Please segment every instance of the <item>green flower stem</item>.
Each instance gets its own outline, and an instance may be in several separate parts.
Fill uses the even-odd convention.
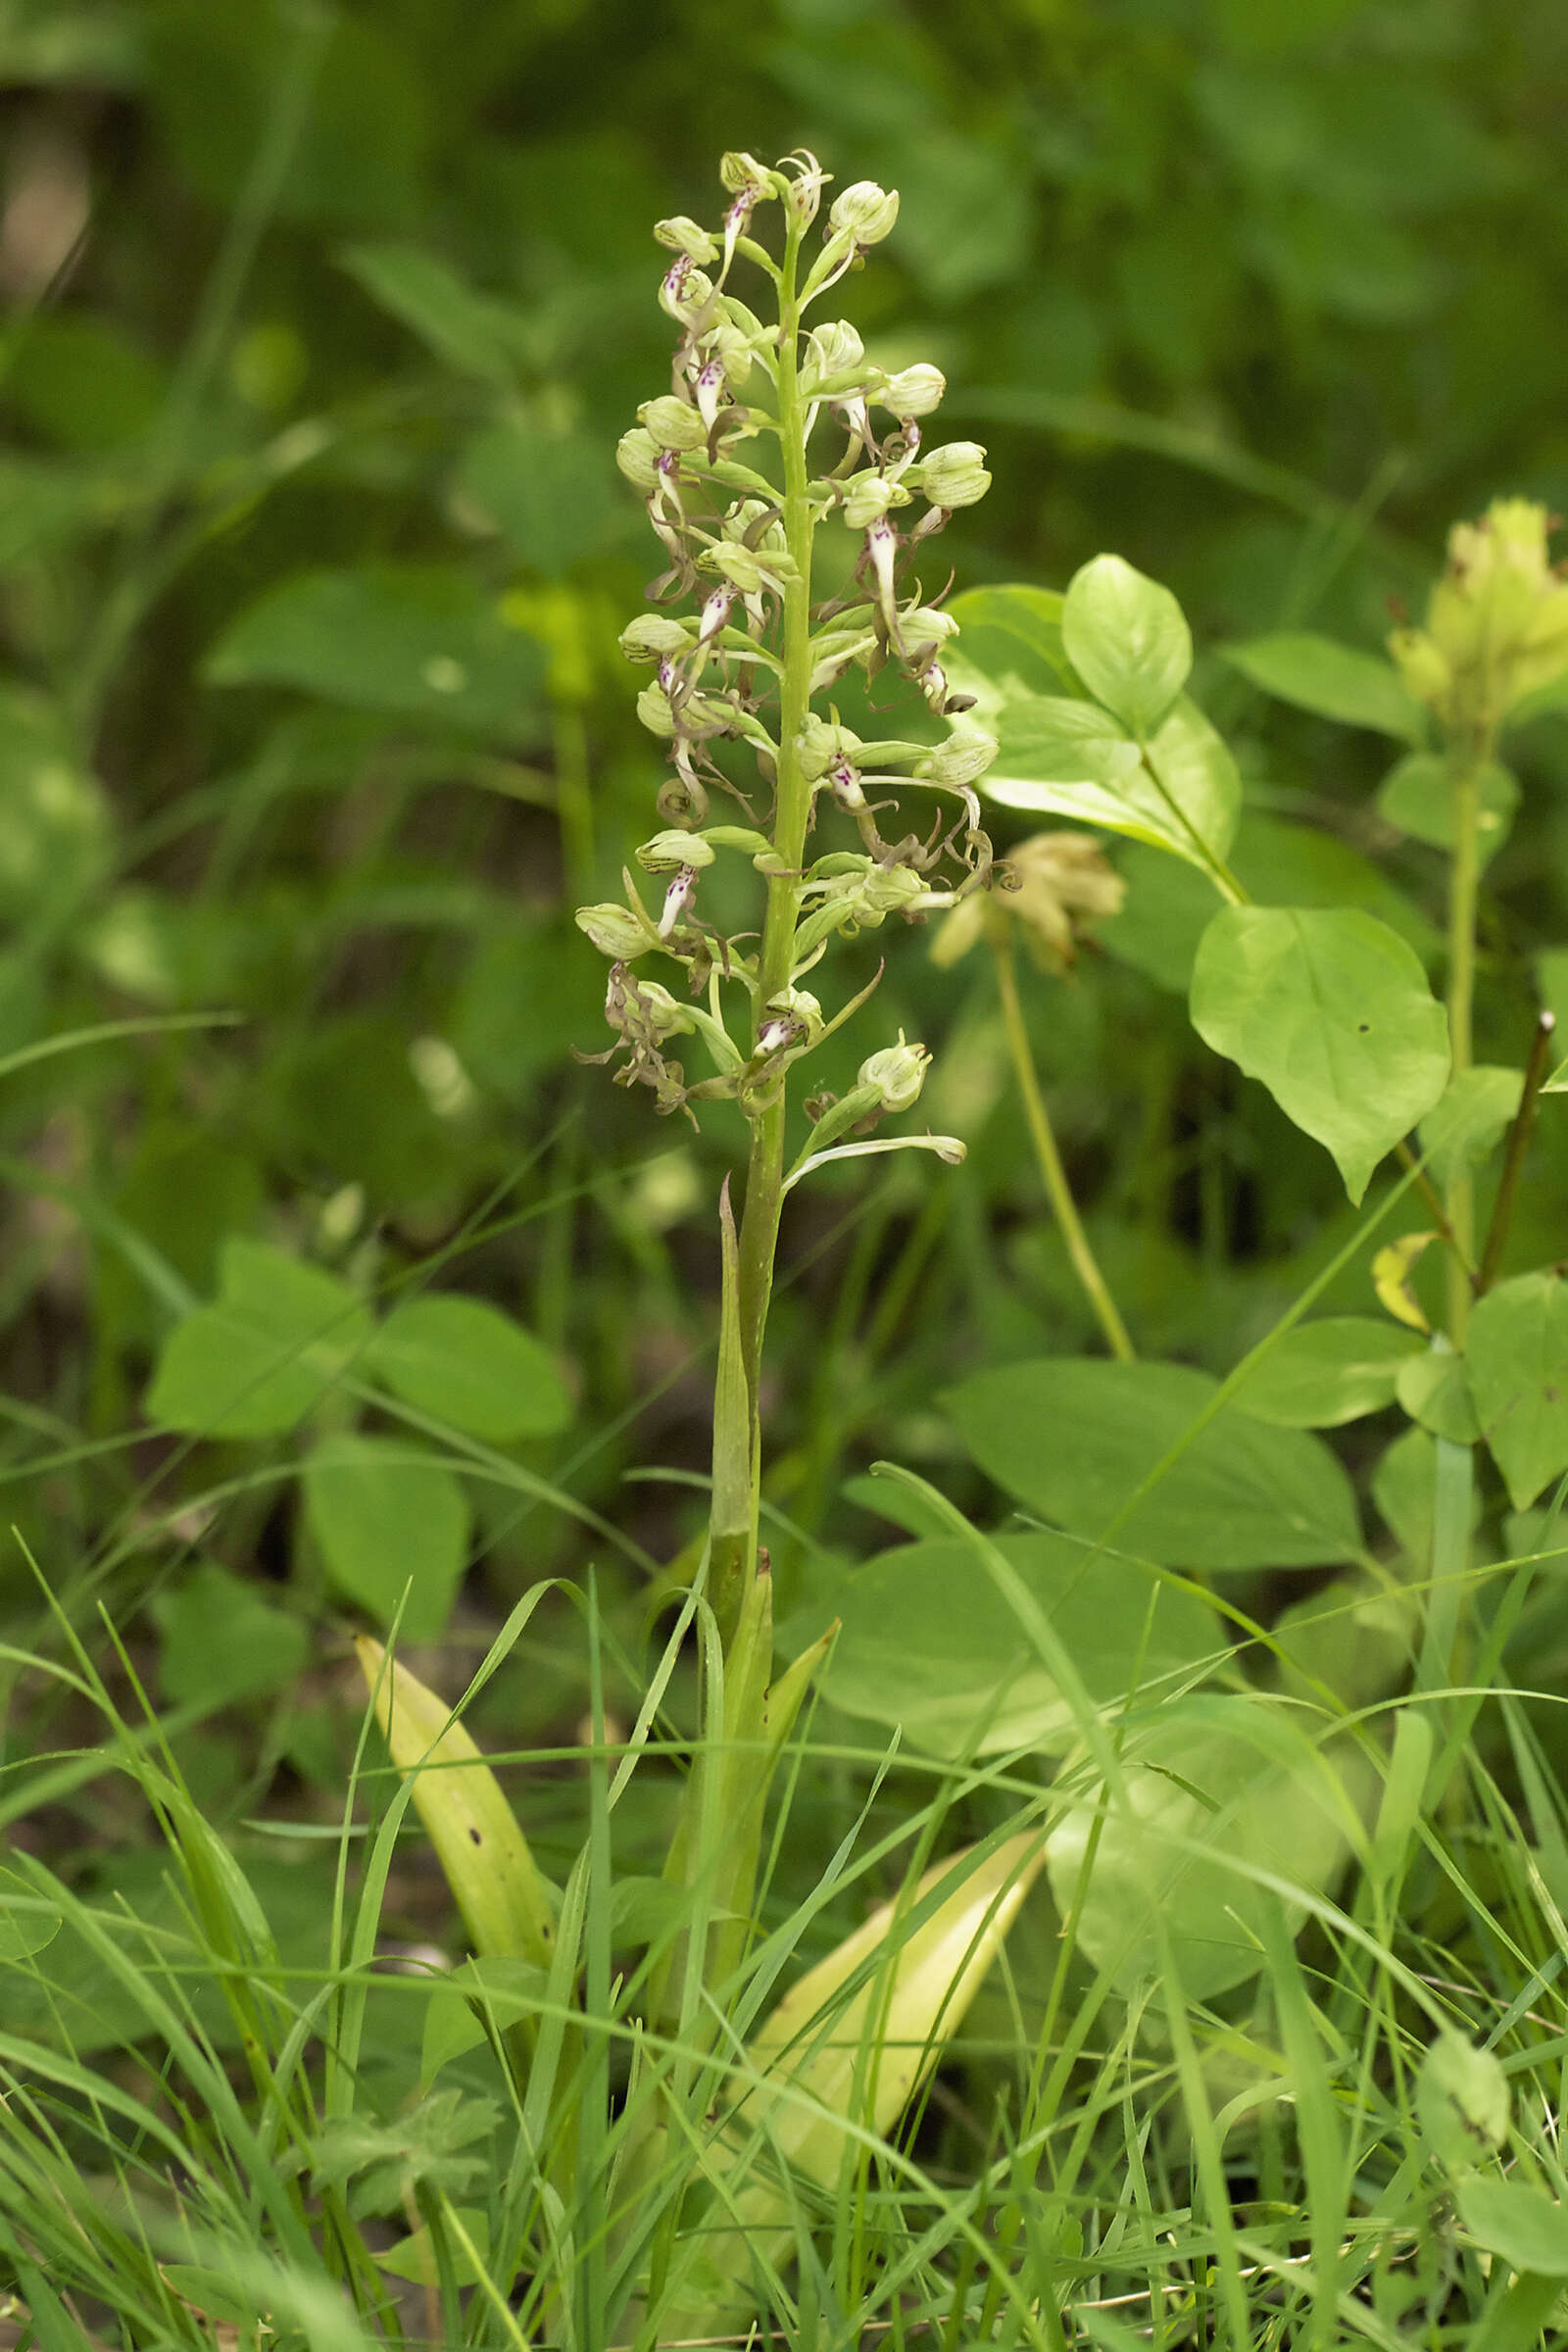
[[[799,386],[799,344],[802,311],[797,282],[803,225],[790,220],[780,274],[780,326],[777,390],[784,475],[784,527],[795,575],[786,585],[773,843],[782,871],[770,878],[761,951],[757,1025],[760,1026],[763,1004],[790,985],[798,906],[795,892],[804,857],[810,795],[800,765],[797,742],[809,709],[812,522],[805,434],[805,409]],[[783,1189],[787,1099],[782,1085],[777,1098],[754,1122],[741,1230],[739,1279],[742,1357],[752,1408],[754,1503],[760,1491],[758,1415],[762,1346],[771,1290]]]
[[[1547,1074],[1547,1064],[1556,1025],[1553,1013],[1544,1009],[1539,1017],[1526,1069],[1519,1106],[1507,1138],[1503,1166],[1475,1285],[1476,1296],[1483,1296],[1496,1279],[1507,1239],[1519,1181],[1542,1088]]]
[[[1471,1068],[1476,918],[1479,872],[1479,789],[1481,772],[1492,753],[1490,730],[1457,749],[1454,766],[1454,841],[1449,879],[1447,999],[1452,1072],[1455,1077]],[[1475,1215],[1473,1179],[1466,1173],[1448,1187],[1446,1208],[1456,1246],[1448,1264],[1448,1335],[1455,1348],[1462,1351],[1467,1335],[1472,1290],[1465,1264],[1474,1262]]]
[[[1076,1208],[1036,1076],[1016,986],[1013,951],[1009,941],[995,941],[993,947],[1004,1020],[1014,1072],[1043,1181],[1072,1264],[1113,1356],[1126,1363],[1136,1359],[1133,1346],[1091,1249]]]

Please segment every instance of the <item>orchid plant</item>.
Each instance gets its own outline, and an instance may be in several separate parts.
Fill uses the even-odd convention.
[[[976,788],[998,751],[945,665],[956,627],[915,571],[928,543],[990,487],[978,445],[926,446],[925,425],[946,388],[935,366],[882,369],[846,320],[808,325],[808,316],[895,226],[899,196],[863,181],[839,193],[812,241],[828,175],[805,153],[773,169],[734,152],[720,166],[728,202],[716,232],[681,217],[656,226],[668,258],[659,299],[679,331],[670,391],[645,402],[617,456],[669,561],[619,642],[629,661],[652,668],[638,714],[669,750],[656,828],[635,855],[659,901],[626,869],[623,900],[580,907],[576,924],[610,960],[606,1006],[616,1084],[648,1086],[662,1115],[732,1102],[751,1129],[740,1218],[721,1196],[722,1296],[708,1544],[631,1748],[645,1740],[680,1642],[698,1631],[702,1726],[666,1868],[680,1924],[651,1942],[632,2004],[669,2048],[664,2086],[639,2103],[616,2154],[617,2217],[610,2226],[618,2278],[647,2325],[701,2331],[745,2310],[759,2249],[771,2261],[791,2234],[791,2169],[830,2183],[860,2131],[885,2132],[961,2020],[1046,1854],[1033,1829],[955,1855],[814,1969],[760,2026],[738,2065],[729,2015],[744,1980],[768,1787],[832,1635],[774,1675],[770,1564],[760,1542],[760,1373],[783,1200],[793,1185],[833,1159],[915,1147],[960,1161],[957,1138],[874,1130],[916,1105],[931,1055],[902,1034],[869,1052],[841,1099],[820,1087],[791,1119],[796,1069],[865,1004],[881,974],[831,1007],[818,977],[837,940],[964,906],[1009,873],[996,865]],[[478,1965],[523,1963],[570,2006],[584,1897],[574,1876],[559,1919],[500,1787],[446,1705],[368,1640],[360,1653],[383,1731],[462,1908]],[[531,2107],[554,2113],[547,2171],[565,2213],[578,2141],[568,2035],[526,2015],[506,2029],[507,2047]],[[864,740],[838,717],[833,689],[853,670],[901,675],[922,698],[936,740]],[[757,878],[760,928],[726,935],[710,917],[710,871],[721,857],[748,861]],[[837,515],[860,543],[849,586],[818,597],[812,568],[817,530]],[[769,297],[766,320],[730,288],[739,264],[760,272]],[[732,2219],[687,2232],[679,2216],[692,2192]],[[775,253],[758,233],[760,213],[782,222]],[[671,1050],[687,1039],[705,1057],[696,1074]],[[551,2307],[569,2308],[564,2255]]]

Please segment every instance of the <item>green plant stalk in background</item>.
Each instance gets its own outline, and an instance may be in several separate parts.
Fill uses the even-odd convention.
[[[1011,941],[1003,936],[992,943],[1009,1056],[1045,1189],[1077,1277],[1094,1310],[1112,1355],[1122,1361],[1135,1361],[1135,1351],[1121,1316],[1092,1250],[1076,1206],[1036,1074],[1017,991]]]
[[[1480,777],[1493,755],[1492,730],[1456,745],[1450,755],[1453,783],[1454,841],[1449,875],[1447,1002],[1453,1076],[1457,1077],[1472,1068],[1477,906],[1480,865],[1479,821]],[[1453,1347],[1462,1353],[1468,1334],[1475,1256],[1475,1184],[1468,1171],[1449,1184],[1445,1206],[1452,1236],[1447,1258],[1448,1330]]]

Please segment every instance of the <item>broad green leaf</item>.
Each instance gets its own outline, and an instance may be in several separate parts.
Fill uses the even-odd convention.
[[[100,784],[80,767],[64,721],[42,698],[0,688],[0,917],[36,919],[51,904],[64,906],[91,887],[108,868],[112,836],[108,802]]]
[[[446,1975],[432,1990],[424,2010],[419,2078],[421,2087],[427,2086],[448,2062],[486,2041],[486,2017],[499,2034],[528,2017],[536,2017],[549,1994],[548,1971],[523,1957],[492,1955],[485,1957],[472,1956]]]
[[[1129,1997],[1160,1977],[1163,1933],[1169,1936],[1185,1996],[1200,2001],[1253,1977],[1265,1966],[1262,1916],[1279,1896],[1234,1866],[1238,1863],[1273,1873],[1307,1894],[1324,1893],[1350,1849],[1371,1771],[1348,1740],[1326,1756],[1306,1736],[1297,1709],[1264,1694],[1198,1695],[1172,1701],[1122,1751],[1127,1803],[1099,1784],[1053,1827],[1048,1866],[1054,1894],[1064,1915],[1074,1906],[1076,1939],[1093,1965],[1111,1970],[1118,1990]]]
[[[1358,1202],[1378,1162],[1439,1100],[1450,1068],[1446,1021],[1412,949],[1385,925],[1357,910],[1285,909],[1231,906],[1214,916],[1200,945],[1190,998],[1193,1023],[1206,1043],[1265,1084],[1288,1117],[1331,1151],[1352,1200]]]
[[[1453,777],[1448,762],[1438,754],[1414,753],[1399,761],[1383,780],[1375,802],[1379,814],[1401,832],[1439,849],[1451,850],[1456,838]],[[1477,839],[1481,863],[1488,863],[1505,842],[1520,799],[1520,785],[1511,771],[1498,762],[1485,764],[1478,780]]]
[[[536,354],[536,337],[523,312],[471,286],[442,258],[424,248],[402,242],[358,243],[339,252],[338,263],[379,305],[413,330],[435,357],[459,372],[504,388],[514,387],[521,365]]]
[[[1240,808],[1240,781],[1229,754],[1208,721],[1183,697],[1148,745],[1148,763],[1116,724],[1091,706],[1064,698],[1042,698],[1005,707],[997,721],[1000,757],[980,787],[986,797],[1004,807],[1063,816],[1124,834],[1179,856],[1208,874],[1230,846]]]
[[[1093,703],[1066,696],[1048,696],[1019,699],[1006,705],[999,722],[1001,742],[997,760],[984,780],[983,790],[991,794],[998,778],[1044,783],[1097,784],[1119,789],[1141,765],[1141,751],[1117,720]]]
[[[1496,2153],[1506,2142],[1511,2113],[1507,2076],[1494,2052],[1477,2047],[1463,2034],[1451,2029],[1441,2034],[1425,2054],[1416,2082],[1416,2110],[1423,2136],[1431,2153],[1451,2172],[1463,2173]]]
[[[552,1434],[565,1426],[571,1418],[571,1401],[551,1352],[536,1338],[490,1303],[450,1294],[432,1294],[413,1298],[395,1308],[374,1334],[364,1358],[366,1372],[407,1402],[462,1430],[496,1444]]]
[[[1320,715],[1418,744],[1425,739],[1425,718],[1389,661],[1313,633],[1288,631],[1219,648],[1223,658],[1265,693]]]
[[[1165,719],[1191,672],[1193,655],[1191,634],[1175,595],[1116,556],[1103,553],[1081,567],[1068,585],[1062,608],[1062,636],[1070,660],[1089,690],[1138,737],[1150,737]]]
[[[555,1931],[550,1907],[525,1838],[498,1780],[464,1724],[454,1719],[448,1704],[369,1637],[360,1637],[355,1649],[393,1761],[400,1774],[413,1777],[413,1801],[438,1856],[480,1962],[523,1958],[542,1971],[549,1969]]]
[[[217,686],[268,683],[294,687],[352,707],[421,718],[475,732],[527,736],[549,666],[543,646],[507,623],[494,600],[455,568],[376,564],[351,570],[302,572],[270,590],[241,613],[208,656],[203,675]]]
[[[1340,1563],[1358,1555],[1362,1538],[1348,1477],[1326,1445],[1302,1431],[1268,1427],[1227,1403],[1201,1430],[1124,1521],[1119,1515],[1129,1498],[1212,1401],[1218,1383],[1189,1366],[1065,1358],[1036,1359],[982,1373],[949,1394],[946,1402],[976,1461],[1025,1506],[1076,1534],[1096,1540],[1110,1527],[1116,1548],[1169,1566],[1217,1571]]]
[[[1435,1528],[1436,1444],[1431,1434],[1418,1425],[1405,1430],[1386,1449],[1373,1472],[1372,1491],[1377,1509],[1420,1575],[1425,1575],[1431,1564]],[[1472,1495],[1471,1526],[1479,1525],[1483,1499],[1477,1491]]]
[[[486,2208],[458,2206],[451,2208],[472,2245],[472,2256],[459,2241],[453,2240],[449,2248],[453,2277],[460,2287],[475,2285],[488,2278],[489,2214]],[[434,2287],[439,2279],[439,2268],[427,2226],[396,2240],[391,2246],[371,2256],[378,2268],[411,2282]]]
[[[219,1300],[176,1325],[164,1347],[144,1406],[148,1416],[167,1427],[216,1439],[281,1435],[308,1413],[361,1352],[370,1337],[371,1319],[363,1301],[345,1283],[270,1246],[235,1238],[224,1244],[220,1258]]]
[[[1358,1709],[1392,1693],[1406,1680],[1419,1622],[1417,1600],[1362,1576],[1359,1580],[1337,1579],[1282,1612],[1271,1629],[1278,1653],[1276,1669],[1280,1690],[1321,1710],[1326,1688],[1347,1710]]]
[[[270,1693],[291,1684],[304,1664],[309,1639],[305,1622],[264,1602],[253,1586],[212,1562],[200,1562],[172,1592],[157,1595],[152,1605],[161,1632],[160,1676],[165,1697],[173,1703],[200,1702],[216,1707],[235,1700]]]
[[[1441,1193],[1485,1162],[1500,1141],[1517,1112],[1523,1086],[1522,1072],[1497,1065],[1476,1065],[1453,1075],[1435,1108],[1420,1122],[1419,1139],[1431,1181]]]
[[[1403,1360],[1423,1351],[1419,1335],[1374,1318],[1346,1316],[1303,1322],[1276,1342],[1236,1396],[1239,1408],[1257,1419],[1287,1427],[1319,1428],[1339,1426],[1380,1409],[1394,1400],[1396,1375]]]
[[[53,445],[83,457],[112,452],[140,437],[152,423],[165,389],[164,371],[139,343],[98,313],[75,309],[29,315],[6,340],[5,400]]]
[[[1472,1313],[1466,1354],[1471,1390],[1483,1433],[1504,1478],[1515,1511],[1527,1508],[1548,1482],[1568,1468],[1568,1285],[1552,1270],[1524,1274],[1497,1285],[1478,1301]]]
[[[1415,1424],[1456,1445],[1473,1444],[1481,1435],[1463,1359],[1446,1347],[1432,1346],[1400,1365],[1396,1386],[1396,1399]]]
[[[609,540],[621,536],[628,516],[612,462],[604,448],[586,435],[551,433],[513,421],[489,426],[466,444],[453,484],[457,497],[471,517],[488,519],[504,535],[526,565],[555,579],[579,560],[601,552]]]
[[[0,1964],[24,1961],[48,1948],[62,1928],[62,1914],[42,1908],[36,1888],[24,1879],[7,1872],[0,1872]]]
[[[115,525],[130,502],[125,492],[102,466],[65,463],[12,452],[0,453],[0,564],[8,569],[77,538],[95,534]]]
[[[1207,717],[1189,698],[1181,696],[1149,741],[1148,756],[1155,776],[1174,810],[1174,838],[1182,854],[1202,862],[1227,856],[1235,835],[1242,806],[1241,778],[1230,751]]]
[[[1083,693],[1065,650],[1061,627],[1062,597],[1059,593],[1024,585],[976,588],[954,598],[946,609],[960,630],[943,659],[950,678],[976,697],[980,715],[991,715],[1012,702]]]
[[[440,1639],[466,1562],[469,1511],[462,1485],[443,1464],[404,1440],[347,1434],[322,1440],[304,1463],[302,1474],[307,1521],[333,1586],[383,1625],[391,1625],[408,1593],[398,1624],[402,1637],[416,1643]]]
[[[1173,995],[1187,996],[1199,940],[1220,902],[1211,873],[1140,841],[1133,841],[1115,860],[1127,888],[1121,910],[1112,916],[1096,918],[1095,938],[1108,952]]]
[[[1054,1682],[1021,1641],[1017,1620],[962,1542],[948,1539],[904,1544],[870,1561],[847,1580],[832,1601],[841,1626],[824,1682],[826,1696],[852,1716],[899,1725],[917,1745],[941,1754],[989,1753],[1030,1742],[1055,1750],[1074,1737],[1073,1713]],[[1084,1544],[1043,1533],[998,1538],[998,1548],[1016,1570],[1061,1638],[1094,1700],[1109,1706],[1225,1651],[1227,1645],[1215,1615],[1202,1602],[1114,1552],[1091,1558]]]
[[[1377,864],[1340,837],[1317,826],[1249,810],[1243,820],[1230,856],[1231,868],[1253,903],[1264,906],[1355,908],[1384,922],[1405,940],[1427,963],[1442,950],[1441,936],[1423,909]]]
[[[1520,2273],[1553,2278],[1568,2278],[1568,2207],[1516,2180],[1492,2178],[1461,2180],[1455,2194],[1461,2222],[1478,2243]]]

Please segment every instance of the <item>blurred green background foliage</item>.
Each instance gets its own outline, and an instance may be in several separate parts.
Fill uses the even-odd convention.
[[[1506,488],[1568,507],[1568,191],[1560,170],[1568,20],[1552,0],[487,0],[486,6],[0,0],[4,128],[0,498],[0,1054],[83,1023],[220,1009],[239,1025],[111,1041],[6,1076],[8,1455],[24,1531],[50,1573],[83,1559],[122,1596],[177,1587],[193,1545],[227,1572],[319,1573],[307,1517],[226,1441],[175,1451],[139,1418],[148,1377],[178,1303],[214,1294],[225,1238],[283,1247],[383,1299],[429,1281],[494,1301],[539,1336],[568,1383],[571,1427],[501,1448],[515,1477],[476,1488],[468,1544],[492,1601],[583,1548],[526,1483],[554,1476],[666,1560],[698,1525],[700,1495],[624,1472],[705,1465],[716,1188],[740,1139],[721,1108],[694,1135],[571,1061],[602,1044],[603,964],[569,925],[573,904],[613,894],[662,774],[614,634],[638,610],[657,553],[612,455],[638,403],[667,387],[655,218],[716,215],[719,150],[813,148],[834,172],[901,188],[899,230],[842,304],[886,366],[935,359],[950,378],[944,424],[987,444],[998,489],[941,543],[960,585],[1064,579],[1106,547],[1176,589],[1203,647],[1199,693],[1239,753],[1250,803],[1237,864],[1256,896],[1373,906],[1437,964],[1441,865],[1371,810],[1388,747],[1269,703],[1211,649],[1228,639],[1309,625],[1376,649],[1400,602],[1418,610],[1448,521]],[[893,941],[879,1013],[938,1051],[924,1110],[971,1143],[963,1170],[841,1171],[793,1206],[772,1348],[772,1496],[804,1532],[780,1553],[808,1607],[813,1541],[886,1541],[847,1476],[883,1451],[971,1476],[932,1399],[958,1371],[1092,1346],[1092,1327],[1041,1204],[983,958],[939,973],[914,932]],[[1349,1230],[1332,1166],[1189,1031],[1182,996],[1200,914],[1180,870],[1122,849],[1129,902],[1074,974],[1030,989],[1038,1060],[1096,1246],[1142,1349],[1226,1370]],[[1486,935],[1478,1055],[1517,1060],[1541,991],[1568,1000],[1568,736],[1547,716],[1520,744],[1526,813],[1487,879],[1511,915]],[[1518,1225],[1519,1263],[1555,1253],[1549,1205],[1565,1172],[1550,1129]],[[1367,1309],[1360,1274],[1322,1303]]]

